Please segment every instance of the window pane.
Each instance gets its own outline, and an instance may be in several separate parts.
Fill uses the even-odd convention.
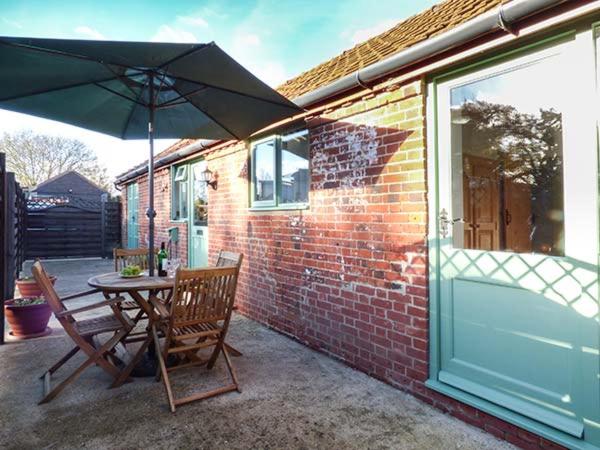
[[[308,202],[309,178],[309,152],[308,131],[302,131],[282,137],[281,163],[282,165],[281,194],[281,203],[304,203]]]
[[[555,255],[564,255],[564,242],[562,106],[560,82],[554,74],[560,73],[546,61],[500,74],[452,89],[451,94],[451,130],[453,209],[455,218],[462,216],[464,223],[454,225],[454,247],[487,250],[502,250],[520,253],[534,252]]]
[[[193,190],[192,194],[194,211],[193,221],[196,226],[206,225],[208,220],[208,206],[207,183],[201,180],[201,172],[206,169],[206,162],[204,162],[193,165]]]
[[[183,176],[183,181],[173,181],[173,185],[172,220],[180,220],[187,219],[188,215],[187,209],[188,203],[187,184],[187,177]],[[183,173],[185,174],[185,171],[180,170],[184,167],[180,167],[176,169],[174,179],[175,180]]]
[[[274,200],[275,176],[274,160],[275,142],[270,141],[256,145],[254,149],[254,180],[255,186],[254,201],[270,201]]]

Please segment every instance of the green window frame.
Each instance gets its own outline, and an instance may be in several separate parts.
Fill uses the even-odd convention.
[[[269,209],[307,209],[309,204],[310,181],[309,134],[307,128],[288,133],[270,136],[253,142],[251,146],[250,195],[250,204],[252,210]],[[257,174],[258,169],[262,175]]]
[[[188,206],[189,186],[188,180],[189,172],[189,168],[187,164],[183,164],[185,165],[173,166],[171,170],[171,221],[186,221],[189,216]]]

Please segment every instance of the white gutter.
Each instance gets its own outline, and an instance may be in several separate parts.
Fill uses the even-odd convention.
[[[413,64],[469,42],[488,33],[502,29],[510,33],[510,24],[554,6],[564,3],[569,0],[514,0],[506,4],[501,5],[454,28],[435,37],[426,40],[389,57],[336,80],[329,84],[316,89],[292,100],[297,105],[304,108],[313,104],[357,87],[365,87],[365,85],[409,65]],[[155,163],[155,168],[161,167],[211,145],[219,141],[201,140],[193,143],[176,152],[159,159]],[[141,175],[148,171],[145,165],[117,177],[116,184],[120,184],[127,180]]]

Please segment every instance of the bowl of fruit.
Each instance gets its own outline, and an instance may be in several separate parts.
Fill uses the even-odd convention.
[[[143,276],[142,269],[137,265],[128,265],[123,268],[120,272],[120,276],[124,278],[135,278]]]

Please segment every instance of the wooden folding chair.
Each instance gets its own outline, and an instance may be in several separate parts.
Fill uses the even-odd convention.
[[[87,367],[95,363],[115,379],[119,376],[120,370],[112,362],[114,357],[113,352],[117,344],[123,340],[133,328],[134,324],[128,316],[122,313],[117,305],[125,299],[119,297],[78,308],[68,310],[62,302],[86,296],[98,292],[98,290],[93,290],[59,298],[45,270],[40,262],[36,261],[31,269],[33,274],[55,316],[66,332],[75,343],[75,347],[40,377],[44,384],[44,395],[39,404],[49,402],[55,397],[70,383],[78,378]],[[87,359],[64,380],[55,387],[51,389],[51,376],[65,363],[76,354],[80,349],[87,355]],[[113,309],[113,314],[99,316],[90,319],[76,320],[74,315],[109,305]],[[104,344],[96,344],[97,336],[104,333],[114,333]]]
[[[173,297],[169,308],[156,298],[150,300],[157,310],[160,319],[153,322],[151,327],[159,361],[158,379],[162,377],[171,411],[175,411],[176,406],[193,401],[203,399],[235,390],[241,392],[228,352],[224,345],[234,303],[238,270],[234,267],[218,267],[220,268],[181,269],[177,271]],[[209,370],[213,367],[220,353],[223,354],[232,383],[215,389],[190,395],[182,398],[175,398],[170,383],[169,375],[171,371],[193,366],[206,365]],[[165,366],[169,355],[180,355],[181,363],[172,367]],[[213,347],[211,357],[202,360],[197,354],[200,350]],[[165,337],[162,347],[158,335],[159,330],[163,332]]]
[[[226,251],[221,249],[218,254],[217,259],[215,265],[217,267],[236,267],[239,275],[239,273],[243,259],[243,254],[239,253],[232,252]],[[225,346],[232,356],[236,357],[243,356],[241,352],[233,347],[227,343],[224,343]],[[233,311],[237,310],[237,306],[233,305]]]

